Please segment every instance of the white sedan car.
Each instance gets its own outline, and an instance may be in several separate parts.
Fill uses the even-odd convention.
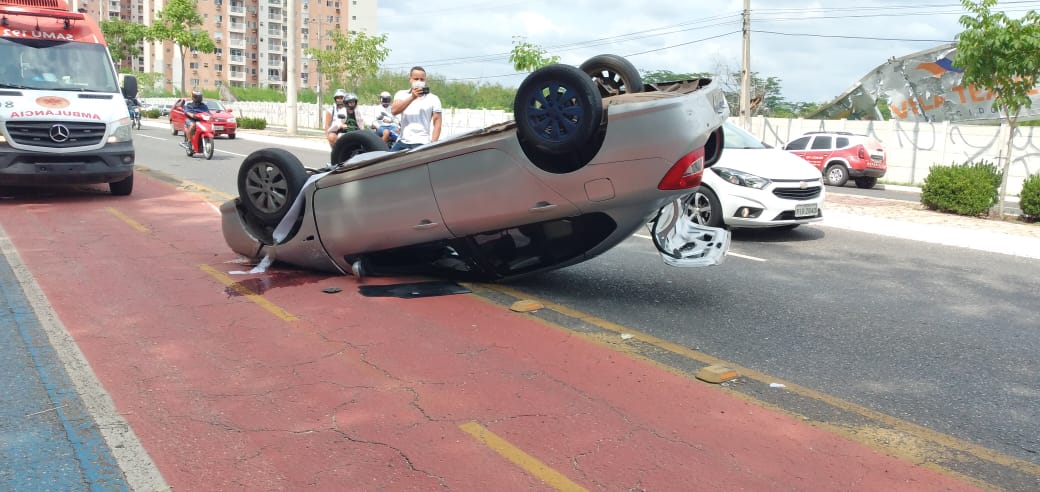
[[[700,189],[687,197],[687,212],[700,224],[715,227],[748,228],[779,228],[792,229],[802,224],[821,220],[825,193],[820,171],[803,159],[783,150],[766,146],[758,138],[729,122],[723,124],[725,150],[718,163],[704,172]]]

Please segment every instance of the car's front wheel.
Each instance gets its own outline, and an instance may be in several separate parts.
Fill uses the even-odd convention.
[[[122,180],[109,183],[110,194],[117,196],[127,196],[131,194],[133,189],[133,173]]]
[[[171,119],[170,122],[171,134],[175,136],[178,135],[178,131],[173,121]]]
[[[823,174],[826,184],[828,185],[840,187],[845,185],[849,178],[847,168],[842,164],[832,164],[828,166]]]
[[[873,188],[876,184],[878,179],[875,177],[860,177],[855,179],[855,183],[858,188],[867,189]]]
[[[718,197],[712,190],[706,187],[702,186],[691,196],[687,202],[687,214],[691,216],[697,224],[713,227],[723,227],[722,207]]]
[[[599,89],[602,97],[607,97],[627,93],[643,92],[643,82],[638,70],[626,59],[617,55],[605,54],[592,57],[580,65],[580,69],[590,76]]]
[[[269,226],[275,226],[282,220],[301,191],[308,178],[306,170],[297,157],[283,149],[265,148],[253,152],[243,160],[238,174],[237,183],[240,200],[246,212],[263,224]]]

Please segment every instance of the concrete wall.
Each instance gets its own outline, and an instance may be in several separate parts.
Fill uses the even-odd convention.
[[[869,135],[879,140],[886,150],[888,169],[883,181],[921,185],[928,174],[930,166],[985,160],[1003,167],[1007,150],[1008,127],[959,124],[947,122],[935,123],[883,121],[823,120],[789,119],[754,117],[749,130],[769,145],[780,146],[809,131],[845,131]],[[1040,127],[1018,127],[1013,144],[1012,161],[1008,177],[1008,195],[1016,195],[1020,192],[1023,181],[1028,175],[1040,173],[1040,148],[1034,138],[1040,138]]]
[[[501,123],[512,119],[512,114],[501,110],[481,110],[446,108],[442,116],[442,137],[449,137]],[[236,116],[263,118],[272,126],[286,126],[286,103],[244,102],[228,103]],[[319,116],[315,104],[299,103],[297,109],[297,124],[299,128],[319,128]],[[359,112],[366,125],[372,122],[382,109],[379,105],[360,105]],[[177,99],[149,98],[143,102],[153,104],[173,104]]]
[[[885,121],[818,120],[753,117],[750,131],[769,145],[780,146],[809,131],[845,131],[873,136],[882,143],[888,155],[888,171],[882,181],[918,185],[922,184],[931,166],[986,160],[1001,167],[1005,161],[1008,127],[958,124],[946,122],[936,123]],[[1018,127],[1014,139],[1007,191],[1009,195],[1019,195],[1025,176],[1040,173],[1040,148],[1034,138],[1040,139],[1040,127]],[[513,114],[498,110],[448,109],[443,114],[442,135],[448,137],[511,120]],[[280,126],[287,124],[285,103],[238,102],[230,105],[238,116],[265,118],[270,125]],[[316,104],[299,103],[297,120],[299,128],[319,128]],[[376,105],[361,105],[361,117],[369,124],[381,108]],[[172,103],[174,99],[148,99],[151,104]],[[740,124],[734,117],[733,123]]]

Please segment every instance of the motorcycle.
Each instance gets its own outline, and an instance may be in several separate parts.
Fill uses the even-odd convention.
[[[205,113],[197,113],[192,116],[195,120],[195,128],[191,140],[185,147],[187,156],[192,157],[197,153],[202,153],[208,161],[212,158],[214,151],[214,130],[211,123],[212,115]]]
[[[141,110],[140,106],[133,105],[128,101],[128,106],[129,112],[131,119],[131,125],[133,129],[141,129]]]

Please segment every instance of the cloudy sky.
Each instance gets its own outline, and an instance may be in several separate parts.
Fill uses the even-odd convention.
[[[377,15],[377,32],[387,34],[390,54],[384,64],[387,69],[404,72],[413,65],[423,65],[432,76],[517,87],[525,75],[515,71],[508,59],[515,37],[539,46],[565,63],[577,65],[595,54],[610,53],[626,56],[640,71],[666,70],[678,73],[731,71],[739,73],[741,61],[743,0],[693,0],[642,2],[614,0],[380,0]],[[760,76],[781,78],[782,94],[790,102],[824,102],[834,98],[886,59],[924,50],[955,39],[961,28],[957,20],[965,12],[958,0],[751,0],[751,70]],[[1029,9],[1040,11],[1040,1],[999,0],[997,8],[1018,19]]]

